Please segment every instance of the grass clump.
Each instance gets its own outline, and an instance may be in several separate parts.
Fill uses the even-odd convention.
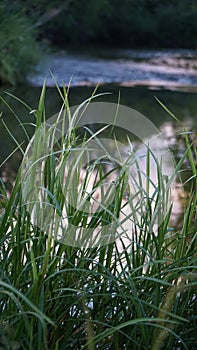
[[[150,206],[148,193],[143,192],[143,201],[132,207],[131,197],[125,198],[127,190],[127,177],[124,171],[118,173],[116,182],[115,195],[110,203],[100,207],[89,217],[84,209],[72,205],[72,199],[68,200],[74,193],[65,192],[68,187],[63,188],[62,183],[70,153],[79,147],[79,136],[74,128],[58,139],[53,127],[48,127],[44,108],[45,92],[44,86],[38,108],[33,112],[35,116],[35,137],[32,143],[31,164],[33,164],[28,178],[31,189],[33,179],[37,178],[35,163],[40,164],[43,186],[38,194],[51,205],[53,214],[48,223],[47,216],[42,216],[45,221],[37,222],[31,218],[33,210],[41,210],[40,201],[31,203],[24,199],[25,176],[21,169],[18,174],[10,196],[1,180],[0,255],[0,346],[5,349],[55,349],[59,350],[72,349],[104,349],[149,349],[153,350],[166,349],[195,349],[196,345],[195,331],[196,321],[194,310],[196,303],[196,268],[197,264],[196,243],[196,211],[197,204],[196,181],[196,150],[188,140],[185,156],[189,158],[193,174],[194,184],[184,216],[183,228],[179,231],[170,227],[170,207],[157,230],[153,230],[154,207]],[[116,221],[122,231],[118,241],[110,241],[103,245],[99,244],[74,246],[56,237],[57,230],[54,226],[66,207],[67,215],[67,224],[65,234],[69,233],[69,223],[76,227],[89,228],[93,232],[105,227],[111,228],[110,223]],[[90,193],[86,191],[88,179],[88,167],[84,171],[84,176],[81,181],[79,174],[81,163],[75,169],[76,190],[75,195],[80,195],[80,201],[86,200],[85,204],[92,200],[95,192],[99,188],[101,181],[106,179],[106,175],[99,166],[95,167],[98,176],[92,186]],[[130,220],[129,244],[125,244],[124,233],[124,208],[127,204],[132,208]],[[67,92],[59,89],[63,102],[63,106],[56,119],[64,118],[63,109],[67,111],[66,117],[71,119]],[[47,141],[49,146],[45,155],[41,151]],[[174,171],[178,173],[184,158]],[[48,226],[43,231],[41,223],[46,222]],[[90,132],[90,136],[99,142],[94,133]],[[110,172],[118,170],[115,164]],[[81,142],[86,145],[86,135]],[[137,180],[141,186],[140,172]],[[162,174],[158,165],[158,177]],[[157,187],[157,194],[163,189]]]

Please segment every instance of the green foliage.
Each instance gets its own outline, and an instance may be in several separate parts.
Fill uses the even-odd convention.
[[[45,27],[49,33],[51,39],[56,45],[60,44],[64,45],[65,43],[78,44],[78,43],[83,44],[89,42],[97,42],[101,38],[106,39],[109,35],[107,26],[107,22],[111,16],[111,12],[113,5],[107,0],[99,0],[94,1],[94,5],[91,0],[83,0],[81,1],[72,1],[68,7],[62,10],[58,16],[54,18],[54,20],[48,22]],[[61,33],[59,32],[61,27]]]
[[[157,24],[160,35],[160,39],[166,46],[171,47],[175,46],[176,47],[196,47],[197,43],[197,20],[196,22],[197,14],[197,7],[195,10],[191,8],[186,8],[182,5],[178,6],[175,4],[170,6],[162,8],[158,12],[157,18],[158,24]]]
[[[2,4],[0,6],[0,83],[5,83],[16,84],[20,82],[25,82],[27,74],[29,74],[35,66],[36,63],[39,57],[39,50],[38,45],[35,40],[35,37],[30,20],[23,15],[19,12],[15,12],[15,8],[11,9],[8,5]]]
[[[145,0],[138,1],[126,0],[125,1],[117,0],[112,1],[106,0],[95,0],[93,5],[91,0],[85,1],[74,1],[68,10],[63,11],[57,16],[55,20],[48,23],[47,28],[54,42],[62,44],[69,43],[73,44],[78,43],[104,43],[117,46],[126,45],[138,46],[175,47],[196,47],[197,41],[197,7],[195,1],[185,1],[181,2],[178,0],[165,1]]]
[[[131,223],[130,245],[125,249],[120,249],[120,245],[125,248],[123,238],[118,246],[116,242],[103,247],[87,248],[79,248],[66,245],[50,236],[50,230],[46,233],[32,223],[27,205],[22,198],[22,188],[24,184],[24,175],[19,172],[11,194],[7,195],[3,182],[1,184],[2,208],[0,218],[0,346],[7,349],[39,349],[59,350],[96,349],[106,350],[113,349],[147,349],[156,350],[163,349],[170,350],[175,348],[191,350],[196,349],[196,322],[194,311],[196,300],[196,269],[197,265],[196,242],[196,226],[193,221],[196,214],[197,203],[196,182],[196,164],[197,157],[196,148],[190,143],[186,133],[187,149],[183,158],[176,167],[177,174],[185,158],[189,159],[195,182],[185,214],[182,230],[178,232],[169,228],[170,211],[167,213],[163,222],[158,229],[158,236],[155,230],[150,230],[150,222],[155,213],[151,211],[149,194],[145,192],[139,204],[133,211],[136,216],[136,221]],[[60,185],[61,175],[67,160],[68,152],[77,142],[75,134],[68,133],[57,144],[56,154],[52,149],[45,160],[44,173],[46,190],[53,202],[61,208],[65,203],[65,193]],[[118,184],[116,200],[112,208],[107,208],[109,214],[118,216],[124,210],[122,200],[126,179],[123,175]],[[45,91],[44,86],[38,107],[35,113],[35,127],[38,131],[42,121],[46,127],[44,99]],[[48,133],[44,127],[43,132],[36,135],[36,141],[33,145],[33,154],[38,154],[43,145],[43,137],[46,142],[53,136],[53,127]],[[69,219],[73,223],[83,223],[89,226],[85,213],[71,207]],[[64,107],[69,108],[66,90],[64,95],[59,91],[63,99]],[[162,189],[159,184],[155,192],[155,200]],[[99,215],[106,220],[106,210]],[[94,220],[95,230],[99,220]],[[160,174],[159,164],[157,164],[159,178]],[[147,174],[150,166],[147,161]],[[56,157],[59,149],[60,159]],[[141,181],[139,173],[139,187]]]

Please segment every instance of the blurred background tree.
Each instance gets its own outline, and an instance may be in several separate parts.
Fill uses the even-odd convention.
[[[191,0],[186,1],[180,0],[159,0],[96,0],[73,0],[68,8],[61,11],[59,15],[52,21],[47,22],[45,29],[53,43],[64,46],[71,44],[101,44],[112,45],[118,47],[122,46],[133,47],[146,47],[195,48],[197,43],[197,0]],[[56,1],[59,5],[62,1]]]

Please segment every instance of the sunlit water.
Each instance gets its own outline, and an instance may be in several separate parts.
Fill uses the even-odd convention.
[[[79,85],[115,83],[122,84],[126,86],[134,86],[138,84],[153,86],[167,87],[171,89],[192,89],[197,88],[197,54],[195,50],[143,50],[121,49],[123,50],[97,48],[96,50],[84,49],[79,52],[71,50],[55,54],[49,54],[44,57],[43,61],[37,68],[37,74],[29,78],[30,83],[36,86],[41,85],[46,77],[49,86],[54,86],[54,76],[57,82],[60,86],[64,80],[67,85],[72,77],[72,85]],[[54,74],[53,78],[50,71]]]

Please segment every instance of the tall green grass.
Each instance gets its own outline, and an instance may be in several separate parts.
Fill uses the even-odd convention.
[[[187,150],[174,171],[177,176],[185,157],[189,159],[193,175],[193,186],[188,204],[185,210],[182,230],[177,230],[170,227],[170,208],[166,213],[164,219],[156,231],[152,229],[154,213],[148,193],[143,190],[143,195],[136,207],[132,207],[131,198],[125,199],[127,191],[127,177],[124,171],[118,173],[115,196],[109,206],[95,213],[90,221],[82,210],[68,207],[70,224],[98,229],[113,221],[119,222],[120,235],[119,240],[105,245],[75,247],[55,238],[50,232],[43,232],[39,225],[32,221],[30,209],[23,195],[24,175],[20,169],[10,195],[1,180],[0,258],[0,349],[48,349],[52,350],[79,349],[93,350],[147,349],[155,350],[164,349],[195,349],[197,344],[196,337],[197,320],[195,315],[197,266],[196,241],[197,232],[196,219],[197,197],[196,186],[197,182],[196,173],[197,153],[186,132]],[[76,147],[79,135],[74,130],[58,141],[55,148],[44,159],[44,169],[45,191],[55,211],[62,211],[66,203],[65,194],[60,186],[68,155],[67,150]],[[45,133],[37,134],[37,139],[34,143],[32,152],[36,155],[43,146],[43,138],[53,138],[53,129],[48,129],[45,111],[45,87],[44,85],[37,110],[34,111],[36,131],[43,122]],[[127,204],[132,208],[131,226],[127,247],[124,238],[124,208]],[[97,178],[89,195],[91,197],[107,175],[97,166]],[[63,101],[63,107],[69,111],[67,89],[59,90]],[[82,184],[79,175],[77,188],[85,187],[88,180],[88,169]],[[163,193],[162,182],[158,182],[157,194]],[[158,179],[161,175],[159,165],[157,164]],[[140,172],[137,179],[141,188]],[[150,166],[147,161],[147,175]],[[118,170],[115,164],[112,171]],[[155,195],[154,202],[159,198]]]

